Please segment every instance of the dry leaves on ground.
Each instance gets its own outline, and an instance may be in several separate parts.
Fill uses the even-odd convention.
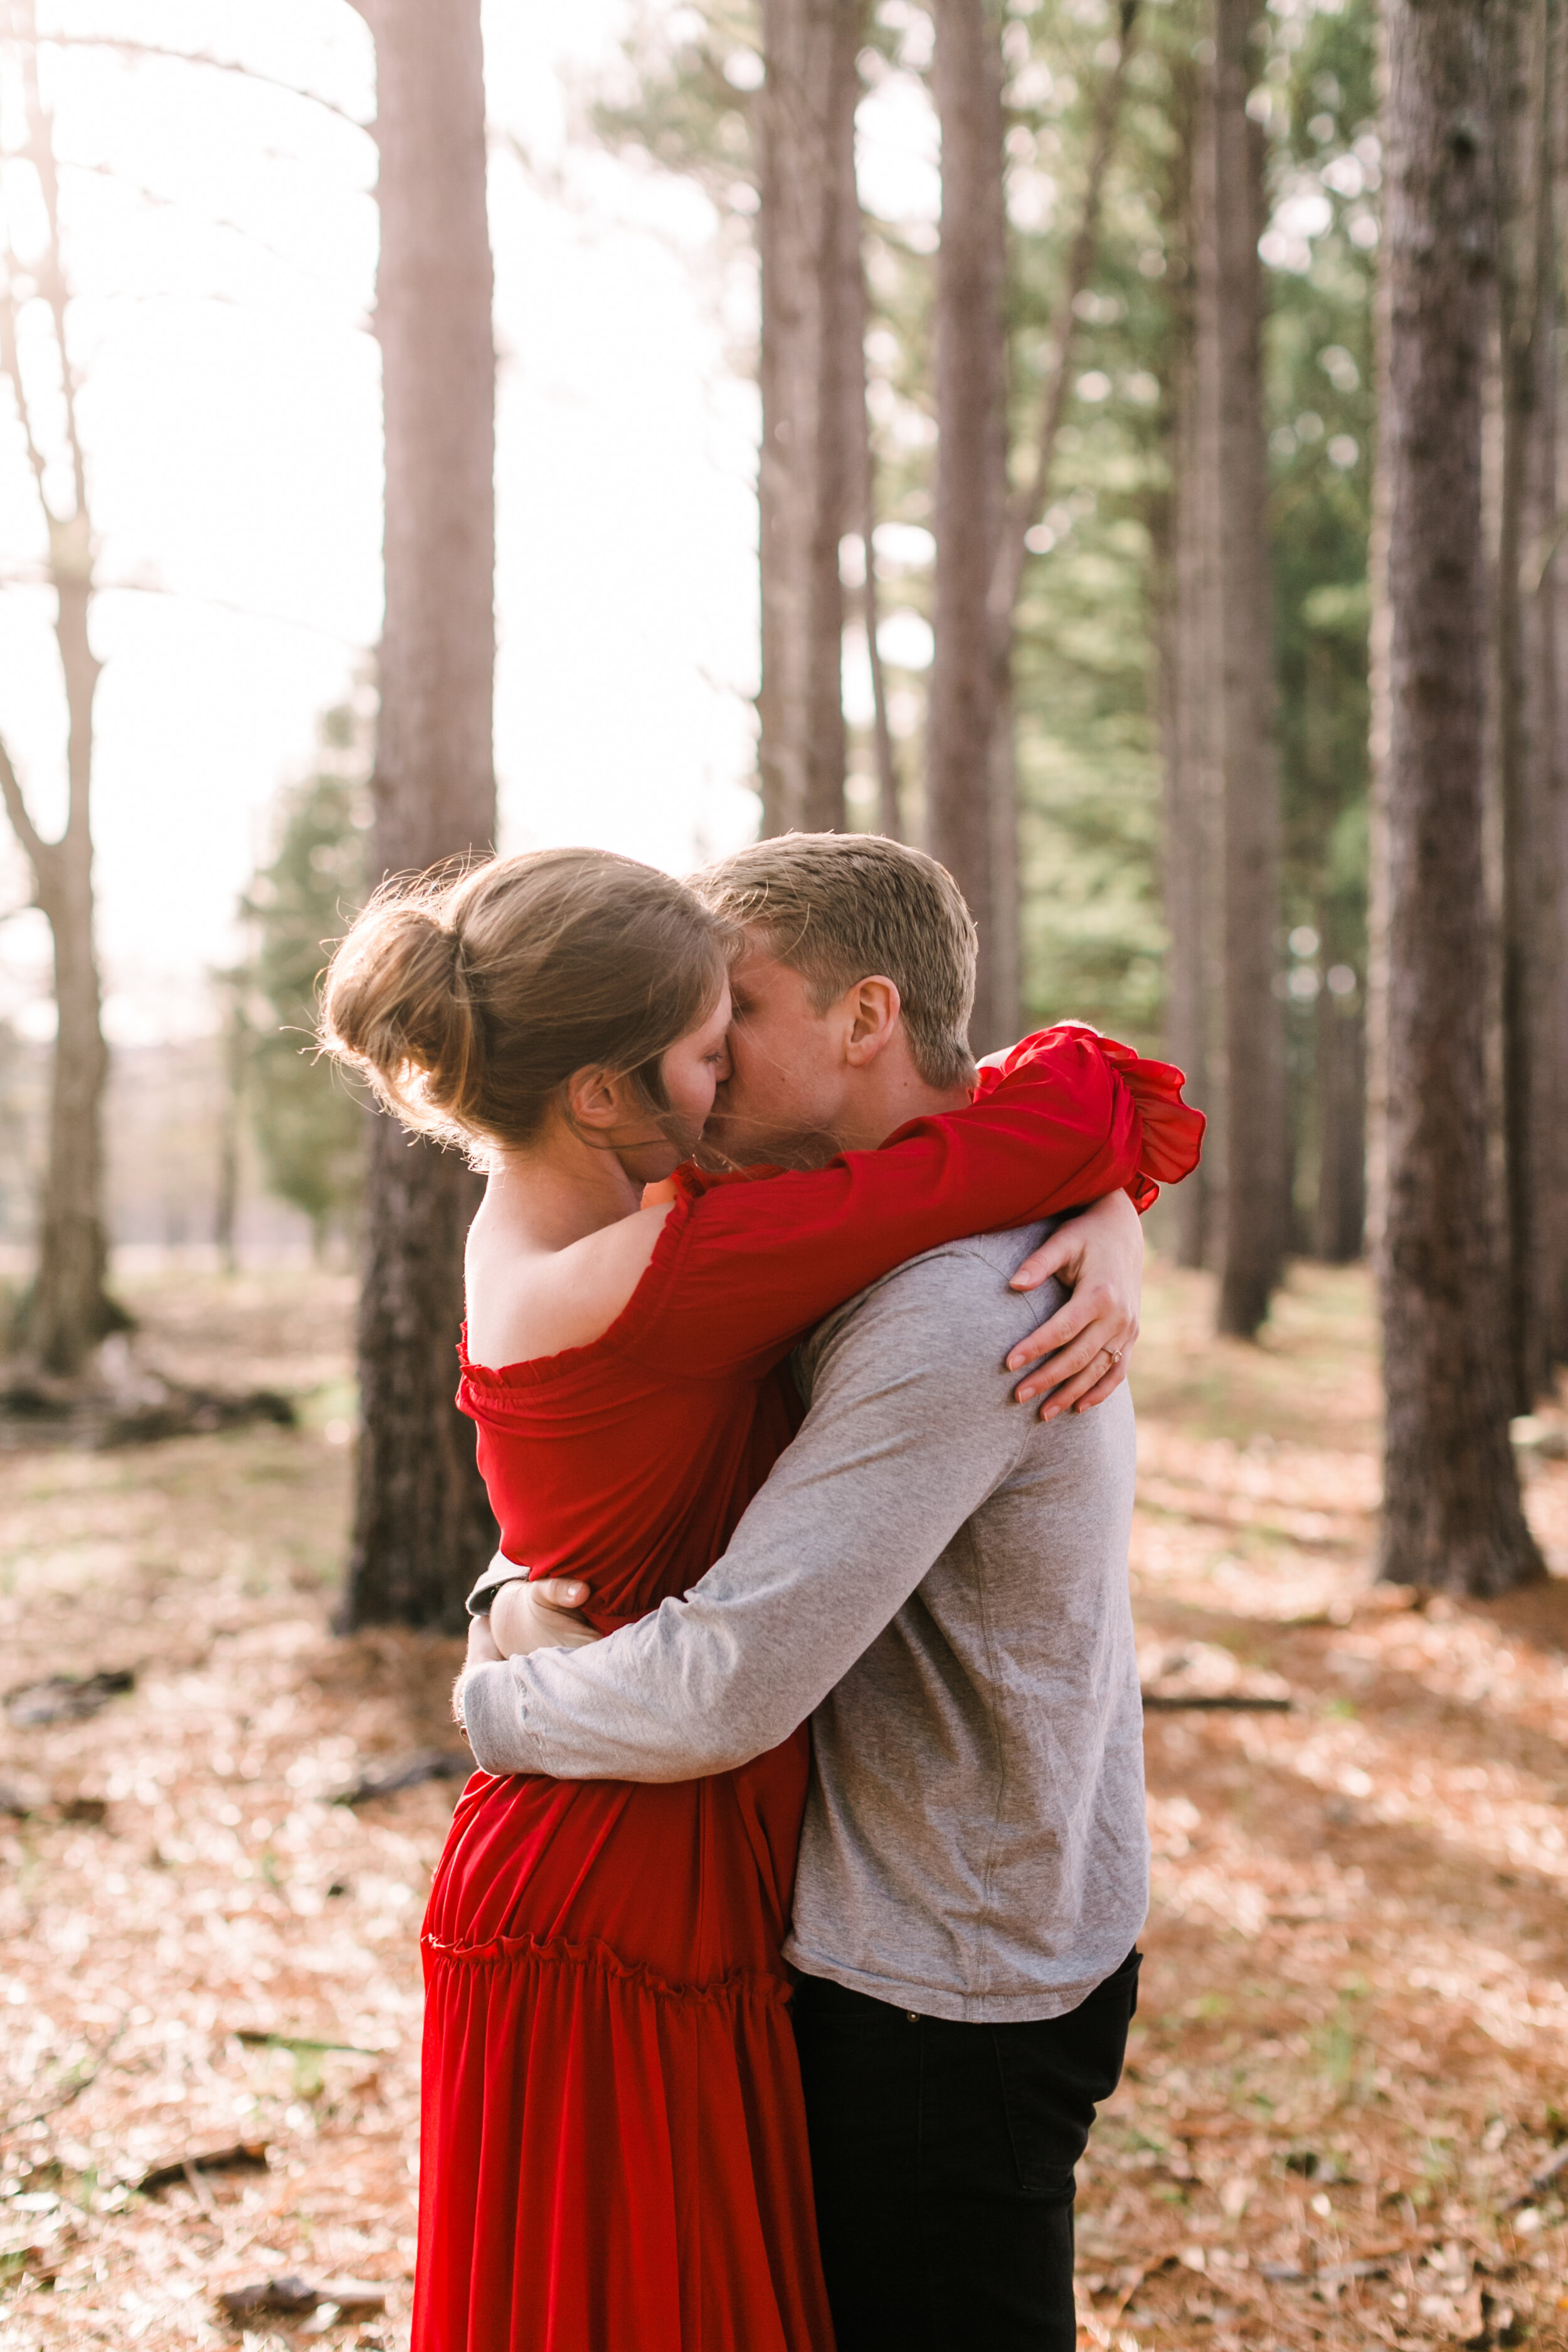
[[[1170,1697],[1289,1696],[1289,1709],[1176,1705],[1151,1712],[1148,1740],[1156,1897],[1126,2082],[1103,2114],[1081,2176],[1081,2343],[1110,2352],[1172,2347],[1568,2346],[1564,2062],[1568,1760],[1568,1578],[1494,1604],[1427,1603],[1368,1586],[1376,1403],[1363,1277],[1300,1271],[1260,1350],[1211,1341],[1199,1277],[1157,1280],[1136,1375],[1143,1448],[1134,1568],[1144,1670]],[[327,1628],[346,1499],[345,1284],[279,1276],[161,1282],[145,1297],[150,1334],[193,1374],[307,1391],[300,1429],[252,1429],[114,1454],[26,1453],[0,1461],[2,1686],[131,1667],[137,1679],[90,1712],[7,1725],[0,1797],[5,1946],[0,1974],[0,2347],[404,2345],[416,2188],[417,1920],[455,1790],[434,1779],[349,1807],[333,1800],[384,1766],[451,1746],[445,1703],[457,1645],[405,1634],[337,1640]],[[1531,1511],[1560,1570],[1568,1572],[1568,1465],[1543,1456],[1531,1472]],[[314,2307],[224,2312],[218,2295],[293,2277],[315,2292]],[[386,2291],[384,2313],[325,2295],[332,2282]]]

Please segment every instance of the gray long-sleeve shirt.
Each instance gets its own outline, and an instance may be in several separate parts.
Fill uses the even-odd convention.
[[[743,1517],[724,1556],[689,1592],[589,1649],[547,1650],[469,1671],[462,1706],[475,1756],[487,1769],[574,1778],[675,1780],[723,1771],[765,1750],[812,1714],[813,1766],[786,1957],[801,1969],[925,2015],[1000,2022],[1054,2016],[1072,2008],[1125,1958],[1146,1916],[1147,1877],[1141,1708],[1126,1568],[1136,1444],[1129,1395],[1046,1425],[1013,1401],[1005,1355],[1061,1301],[1057,1286],[1020,1296],[1006,1282],[1043,1229],[954,1243],[907,1263],[826,1319],[801,1351],[811,1402],[805,1424]]]

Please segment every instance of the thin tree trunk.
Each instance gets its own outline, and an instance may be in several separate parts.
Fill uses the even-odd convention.
[[[376,47],[381,233],[375,323],[382,351],[386,459],[385,606],[373,800],[372,869],[378,877],[489,852],[496,824],[493,763],[494,373],[479,0],[460,0],[437,13],[423,0],[374,0],[366,9]],[[460,1623],[464,1593],[493,1545],[493,1524],[475,1464],[472,1431],[452,1404],[463,1291],[463,1244],[479,1187],[459,1158],[408,1139],[391,1118],[371,1119],[365,1261],[358,1334],[362,1426],[345,1622]]]
[[[846,745],[841,682],[843,610],[838,541],[860,523],[861,493],[850,420],[858,302],[846,266],[847,207],[854,204],[854,123],[863,0],[763,0],[762,28],[765,75],[752,117],[756,142],[762,320],[760,364],[763,417],[759,480],[762,675],[758,700],[763,833],[843,828]]]
[[[1487,954],[1482,851],[1487,588],[1481,508],[1482,384],[1495,248],[1485,28],[1470,0],[1386,0],[1387,79],[1383,268],[1386,278],[1379,430],[1387,520],[1375,592],[1385,611],[1387,740],[1378,746],[1384,762],[1386,1202],[1381,1272],[1387,1412],[1381,1574],[1396,1581],[1481,1593],[1500,1591],[1542,1571],[1524,1519],[1509,1433],[1510,1391],[1507,1326],[1497,1269],[1488,1265],[1484,1035]]]
[[[1179,74],[1172,113],[1179,144],[1171,169],[1169,266],[1172,307],[1166,395],[1171,476],[1156,597],[1164,782],[1162,878],[1168,943],[1164,1034],[1171,1057],[1187,1073],[1189,1097],[1215,1117],[1216,1099],[1211,1036],[1214,992],[1209,966],[1217,924],[1210,899],[1212,812],[1215,791],[1214,742],[1212,467],[1206,465],[1198,394],[1197,235],[1213,232],[1213,205],[1194,201],[1206,162],[1200,152],[1202,118],[1194,74],[1189,67]],[[1205,1264],[1212,1216],[1218,1133],[1211,1123],[1209,1149],[1173,1202],[1177,1263],[1194,1269]],[[1212,295],[1212,268],[1202,278],[1205,299]]]
[[[8,379],[48,540],[47,573],[58,601],[55,628],[67,709],[68,818],[58,840],[46,840],[33,825],[13,762],[0,744],[0,796],[29,864],[35,900],[50,925],[58,1023],[52,1062],[47,1163],[40,1213],[37,1270],[23,1315],[22,1341],[47,1370],[65,1376],[78,1374],[99,1339],[129,1321],[107,1291],[108,1243],[103,1203],[102,1105],[108,1074],[95,931],[90,819],[94,699],[100,666],[89,643],[94,543],[84,449],[79,427],[77,379],[68,336],[68,285],[62,246],[52,119],[42,99],[37,71],[37,30],[32,0],[16,0],[8,21],[17,43],[28,134],[27,156],[37,173],[47,240],[44,255],[26,271],[7,240],[0,299],[0,372]],[[35,282],[47,310],[59,379],[63,446],[51,452],[42,413],[33,400],[18,346],[15,284],[24,274]],[[70,484],[68,499],[54,486],[62,476]]]
[[[997,1041],[1011,1039],[1022,1025],[1023,982],[1022,923],[1023,901],[1014,679],[1016,609],[1027,554],[1026,537],[1042,518],[1048,504],[1056,446],[1068,396],[1079,297],[1087,287],[1098,254],[1104,185],[1114,149],[1139,0],[1121,0],[1116,57],[1104,72],[1094,108],[1088,167],[1079,216],[1047,345],[1033,467],[1028,479],[1009,497],[1005,446],[1000,457],[1002,516],[988,595],[993,681],[990,762],[992,932],[989,977],[990,1019]]]
[[[1252,1338],[1264,1320],[1281,1266],[1287,1227],[1283,1023],[1274,987],[1278,964],[1279,811],[1273,727],[1274,707],[1261,348],[1265,293],[1257,242],[1263,227],[1262,135],[1246,114],[1256,0],[1217,0],[1208,128],[1212,140],[1215,230],[1203,248],[1213,259],[1215,366],[1212,373],[1219,641],[1218,718],[1223,839],[1225,1221],[1218,1317],[1221,1332]]]
[[[874,540],[877,516],[875,463],[869,431],[869,415],[861,398],[866,428],[863,456],[863,513],[860,530],[864,551],[863,606],[873,702],[873,738],[878,791],[879,832],[892,840],[903,839],[900,781],[888,705],[885,667],[878,641],[880,604]]]
[[[880,601],[875,540],[878,513],[876,454],[871,430],[866,348],[869,305],[865,267],[864,224],[855,172],[852,126],[848,193],[840,221],[845,265],[853,309],[847,334],[853,356],[847,436],[851,448],[858,504],[856,523],[863,548],[863,612],[873,704],[873,748],[878,791],[879,828],[889,839],[903,839],[900,778],[889,710],[885,667],[879,649]]]
[[[1497,590],[1498,741],[1502,871],[1501,1002],[1508,1294],[1515,1406],[1525,1412],[1550,1384],[1549,1306],[1552,1282],[1542,1280],[1552,1236],[1551,1144],[1557,1075],[1552,1066],[1552,943],[1548,935],[1557,897],[1552,816],[1557,693],[1555,645],[1540,554],[1555,523],[1554,250],[1551,162],[1548,0],[1509,0],[1497,13],[1499,163],[1500,178],[1500,300],[1502,449],[1500,548]]]
[[[245,1072],[249,1037],[240,976],[226,975],[227,996],[221,1042],[222,1052],[218,1163],[213,1237],[222,1272],[230,1276],[237,1272],[237,1223],[239,1199],[240,1142]]]
[[[1319,1112],[1318,1197],[1313,1245],[1317,1256],[1328,1264],[1350,1264],[1361,1256],[1365,1209],[1365,1083],[1364,1021],[1360,993],[1347,1002],[1324,990],[1317,999],[1315,1071]]]
[[[827,180],[819,264],[820,351],[811,587],[805,826],[809,831],[844,830],[847,734],[843,707],[842,660],[845,612],[839,544],[862,520],[861,447],[865,411],[864,299],[860,248],[861,221],[856,171],[856,115],[861,89],[858,61],[865,12],[860,0],[837,0],[831,17],[826,95]]]
[[[1042,393],[1030,478],[1008,499],[990,591],[990,607],[1000,646],[1004,631],[1009,635],[1027,554],[1027,534],[1042,519],[1048,504],[1056,448],[1069,394],[1071,359],[1079,324],[1079,299],[1087,289],[1098,257],[1105,183],[1114,152],[1139,9],[1139,0],[1120,0],[1119,30],[1114,58],[1104,69],[1094,109],[1086,177],[1079,220],[1069,249],[1065,278],[1047,340],[1042,375]]]
[[[927,719],[927,816],[930,851],[952,873],[980,929],[980,964],[971,1037],[981,1053],[1004,1043],[995,999],[991,763],[997,714],[988,603],[1002,525],[1005,490],[1003,151],[1001,17],[996,0],[936,0],[932,86],[942,138],[942,206],[936,281],[935,375],[939,435],[935,497],[934,652]]]

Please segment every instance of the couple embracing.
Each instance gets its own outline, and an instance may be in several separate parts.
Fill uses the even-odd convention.
[[[1181,1075],[1075,1024],[1035,1035],[977,1074],[967,1044],[976,935],[952,877],[925,856],[875,836],[795,835],[757,845],[684,884],[606,853],[547,851],[381,894],[342,945],[327,981],[326,1035],[407,1124],[469,1149],[489,1171],[468,1244],[461,1384],[502,1546],[477,1591],[458,1708],[479,1768],[460,1799],[427,1908],[420,2231],[413,2352],[1071,2352],[1073,2168],[1121,2065],[1147,1894],[1141,1716],[1126,1575],[1134,1428],[1120,1359],[1136,1330],[1142,1207],[1196,1162],[1203,1120],[1180,1100]]]

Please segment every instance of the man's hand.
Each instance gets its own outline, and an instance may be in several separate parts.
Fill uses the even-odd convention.
[[[521,1578],[503,1584],[494,1594],[489,1613],[490,1636],[498,1656],[525,1655],[543,1647],[581,1647],[603,1638],[579,1614],[580,1604],[588,1598],[588,1586],[579,1580],[550,1578],[531,1581]]]
[[[1012,1350],[1006,1360],[1010,1371],[1039,1367],[1015,1390],[1018,1402],[1044,1397],[1039,1418],[1049,1422],[1069,1408],[1079,1412],[1105,1401],[1127,1376],[1127,1359],[1138,1337],[1144,1244],[1141,1220],[1125,1193],[1117,1192],[1069,1220],[1020,1266],[1011,1281],[1016,1290],[1033,1289],[1053,1275],[1071,1288],[1072,1295],[1057,1314]]]

